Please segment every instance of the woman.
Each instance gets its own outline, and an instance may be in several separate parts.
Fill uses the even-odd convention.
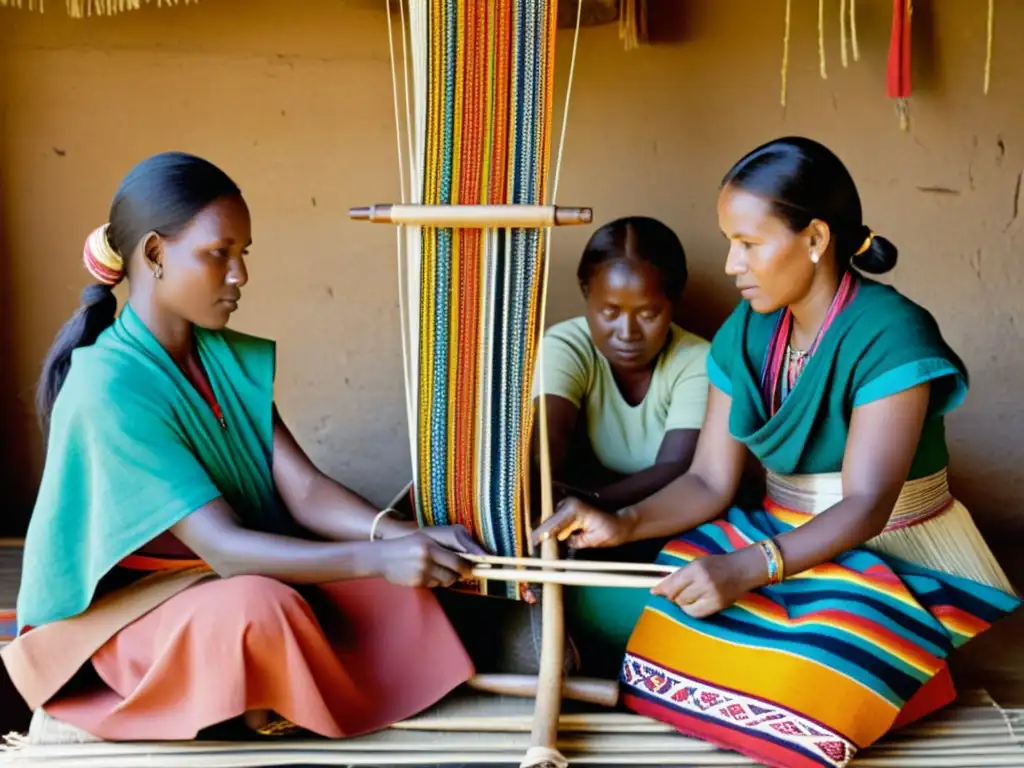
[[[653,589],[630,639],[621,673],[624,699],[632,709],[773,767],[846,766],[856,753],[889,731],[949,704],[955,696],[945,660],[949,653],[1019,606],[1019,599],[964,509],[948,492],[943,417],[963,400],[968,382],[963,364],[942,338],[932,315],[894,290],[857,272],[884,273],[896,263],[896,248],[864,227],[859,196],[847,169],[830,150],[805,138],[785,138],[763,145],[739,161],[725,177],[718,204],[719,223],[730,244],[726,268],[744,299],[715,337],[708,360],[711,387],[707,414],[690,471],[647,499],[609,514],[571,499],[537,532],[538,538],[557,534],[579,549],[677,534],[658,560],[678,568]],[[767,471],[768,494],[762,509],[731,508],[748,448]]]
[[[552,326],[544,336],[543,361],[549,447],[557,493],[581,487],[598,507],[612,509],[642,500],[685,472],[692,460],[707,402],[706,341],[672,323],[673,311],[678,305],[687,281],[686,256],[678,236],[662,222],[646,217],[625,217],[601,226],[588,240],[576,273],[586,305],[586,314]],[[598,676],[616,676],[623,646],[640,614],[633,591],[566,587],[564,591],[572,636],[585,671]],[[608,553],[614,559],[651,560],[664,542],[643,542]]]
[[[18,603],[19,638],[3,651],[10,677],[36,715],[32,736],[46,741],[39,724],[69,724],[73,739],[190,740],[215,725],[243,720],[252,729],[275,734],[297,727],[328,737],[346,737],[385,727],[434,703],[473,674],[472,662],[428,587],[451,585],[469,566],[456,551],[475,548],[461,528],[416,529],[415,524],[394,519],[316,470],[273,408],[274,343],[226,329],[247,281],[245,258],[251,243],[249,212],[238,188],[221,170],[194,156],[170,152],[144,160],[127,175],[113,199],[108,222],[86,241],[85,264],[99,283],[84,290],[81,306],[59,334],[46,360],[39,391],[39,410],[49,439],[42,483],[25,544],[23,578]],[[126,277],[129,283],[128,303],[118,317],[112,287]]]
[[[626,217],[611,222],[596,230],[586,245],[576,274],[586,303],[586,314],[557,324],[548,330],[543,341],[544,387],[553,478],[563,483],[581,485],[603,504],[616,508],[647,497],[686,471],[692,459],[707,402],[706,341],[680,328],[672,319],[688,278],[684,249],[675,233],[660,221],[645,217]]]

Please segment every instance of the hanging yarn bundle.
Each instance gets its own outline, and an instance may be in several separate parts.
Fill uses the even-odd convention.
[[[647,25],[647,0],[620,0],[619,17],[619,37],[623,44],[626,51],[634,50],[647,41],[648,36]]]
[[[538,229],[483,230],[424,227],[418,254],[411,254],[420,274],[416,502],[422,525],[462,524],[492,552],[516,557],[524,552],[523,495],[532,367],[535,353],[538,290],[541,273],[542,241]],[[554,16],[546,2],[502,2],[490,4],[445,3],[444,13],[435,13],[424,3],[409,3],[413,20],[425,19],[430,60],[425,97],[426,138],[422,198],[425,204],[541,203],[547,181],[554,59]]]
[[[191,3],[198,3],[200,0],[65,0],[67,14],[73,18],[81,18],[95,16],[109,16],[128,11],[139,10],[144,3],[148,5],[154,2],[158,7],[176,5],[181,2],[187,5]],[[42,13],[46,10],[44,0],[0,0],[0,6],[22,9],[26,7],[31,11],[37,10]]]
[[[988,0],[986,32],[986,53],[984,71],[983,92],[986,96],[989,91],[991,76],[994,36],[994,24],[995,0]]]
[[[541,227],[589,222],[590,210],[547,206],[557,14],[556,0],[493,0],[477,3],[410,0],[398,3],[404,56],[405,134],[402,138],[397,73],[393,65],[402,203],[353,209],[354,218],[413,225],[399,229],[399,269],[403,344],[415,507],[421,526],[463,524],[477,541],[495,555],[518,557],[526,552],[529,445],[533,417],[532,384],[540,332],[545,245]],[[467,588],[514,597],[525,592],[514,583],[464,584]]]
[[[860,60],[860,54],[856,20],[857,0],[840,0],[841,64],[846,69],[849,63],[849,50],[852,46],[853,58],[855,62]],[[780,77],[780,105],[785,107],[787,103],[789,60],[792,20],[792,0],[785,0],[783,44],[783,53]],[[825,43],[825,0],[818,0],[817,46],[819,59],[819,72],[822,79],[827,79]]]
[[[546,256],[552,226],[590,223],[591,209],[554,206],[578,38],[581,3],[577,4],[576,28],[558,156],[549,190],[550,149],[557,0],[491,0],[475,3],[435,0],[398,0],[404,68],[405,131],[403,135],[390,0],[386,0],[402,202],[350,209],[351,218],[398,225],[400,317],[416,512],[421,526],[463,523],[477,540],[499,556],[520,556],[528,533],[528,450],[532,427],[532,382],[544,317],[548,270]],[[543,583],[541,648],[533,728],[522,768],[562,768],[567,763],[556,747],[561,697],[564,648],[564,617],[560,582]],[[553,514],[544,397],[540,398],[541,520]],[[497,585],[514,597],[522,580],[496,574]],[[541,543],[541,558],[546,562],[559,560],[556,540]],[[478,574],[480,590],[492,593],[487,569]]]
[[[901,130],[909,130],[909,97],[911,93],[911,30],[912,0],[893,0],[893,13],[887,71],[887,96],[896,100],[896,107]]]

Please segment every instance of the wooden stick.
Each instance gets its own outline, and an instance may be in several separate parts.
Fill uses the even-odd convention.
[[[463,714],[446,716],[419,716],[391,725],[390,730],[399,730],[449,732],[527,732],[531,730],[532,716],[527,714],[488,714],[474,715]],[[615,733],[636,734],[659,733],[678,733],[669,726],[642,716],[622,713],[595,712],[591,713],[564,713],[559,716],[559,731],[574,733]]]
[[[561,694],[563,698],[611,708],[616,706],[619,696],[619,686],[617,681],[594,678],[567,678],[563,680]],[[479,674],[472,677],[467,683],[468,687],[489,693],[530,698],[537,695],[538,677],[530,675],[498,674]]]
[[[542,618],[540,664],[533,720],[530,737],[530,746],[520,764],[520,768],[565,768],[568,763],[557,747],[562,685],[564,654],[564,608],[561,584],[548,582],[544,584],[542,592]],[[541,545],[548,557],[557,557],[557,544],[553,541],[548,541]]]
[[[541,645],[537,689],[529,747],[520,764],[520,768],[567,768],[568,762],[557,747],[565,650],[564,605],[561,583],[553,580],[543,582],[541,601]],[[546,398],[541,398],[539,410],[541,517],[541,524],[554,514],[546,403]],[[540,544],[540,558],[554,562],[559,559],[558,541],[549,536]],[[541,294],[540,328],[544,325],[547,291],[547,266],[545,266],[544,283]],[[492,574],[502,571],[522,574],[526,572],[486,567],[478,570]],[[538,367],[543,371],[543,348],[542,344]],[[558,575],[562,577],[574,575],[545,573],[544,576]]]
[[[609,561],[560,560],[554,561],[532,558],[506,557],[483,555],[462,554],[463,558],[480,566],[490,566],[507,565],[546,570],[569,571],[595,571],[629,573],[657,573],[666,575],[677,570],[678,566],[649,563],[613,562]]]
[[[623,575],[595,572],[578,572],[555,570],[529,570],[482,567],[472,569],[471,578],[476,579],[552,585],[588,586],[601,587],[618,587],[648,589],[652,588],[663,580],[661,576],[651,576]]]
[[[384,223],[436,227],[476,228],[543,228],[557,226],[590,224],[594,218],[591,208],[544,205],[509,204],[505,205],[423,205],[401,204],[377,204],[369,206],[351,208],[349,212],[350,218],[375,223]]]

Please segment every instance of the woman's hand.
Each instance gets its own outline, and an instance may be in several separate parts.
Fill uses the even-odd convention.
[[[372,545],[379,552],[378,571],[387,581],[401,586],[435,588],[449,586],[461,578],[469,577],[473,565],[450,549],[440,544],[421,530],[407,535],[377,542]]]
[[[466,528],[460,524],[446,526],[429,526],[422,528],[421,532],[438,544],[452,551],[475,555],[488,555],[487,551],[473,539]]]
[[[675,603],[688,615],[695,618],[705,618],[727,608],[743,595],[763,584],[767,576],[767,566],[763,556],[756,548],[748,548],[726,555],[710,555],[694,561],[665,578],[651,590],[653,594],[661,596]]]
[[[558,503],[555,513],[534,531],[534,543],[538,544],[554,535],[558,540],[567,542],[570,548],[581,549],[619,546],[628,540],[629,526],[623,517],[601,511],[573,497],[567,497]]]

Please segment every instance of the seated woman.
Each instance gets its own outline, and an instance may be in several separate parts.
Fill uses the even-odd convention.
[[[587,242],[576,274],[586,303],[586,314],[551,326],[543,338],[544,384],[553,479],[562,484],[579,486],[613,509],[647,497],[686,471],[692,459],[707,402],[706,341],[674,324],[673,314],[687,282],[686,254],[675,232],[659,221],[644,217],[626,217],[611,222],[598,229]]]
[[[548,428],[548,442],[556,491],[574,487],[583,489],[596,504],[613,509],[642,500],[685,472],[690,466],[707,402],[707,342],[675,324],[672,318],[688,280],[685,252],[677,235],[662,222],[646,217],[626,217],[605,224],[590,237],[576,272],[586,304],[586,314],[551,326],[543,340],[544,389]],[[621,660],[621,649],[639,614],[631,590],[565,589],[573,637],[588,672],[614,675]],[[615,559],[650,560],[661,546],[644,542],[609,554]],[[539,447],[539,435],[534,435],[534,455]],[[609,611],[609,600],[620,609]]]
[[[273,405],[274,343],[225,329],[247,281],[245,258],[251,241],[249,212],[237,187],[221,170],[194,156],[169,152],[146,159],[129,173],[114,196],[109,221],[85,243],[85,264],[100,284],[85,289],[81,306],[60,332],[46,360],[38,406],[48,435],[44,475],[25,543],[23,579],[17,607],[20,637],[4,650],[4,662],[16,687],[37,715],[32,730],[55,720],[73,726],[73,738],[96,737],[107,740],[186,740],[213,726],[230,722],[274,734],[294,725],[326,737],[347,737],[381,728],[427,708],[470,677],[474,665],[429,587],[451,585],[469,566],[456,550],[476,549],[462,528],[421,529],[389,516],[317,471],[282,422]],[[112,287],[127,276],[129,301],[118,317]]]
[[[830,150],[805,138],[785,138],[763,145],[739,161],[725,177],[718,204],[720,226],[731,244],[725,266],[744,299],[713,340],[708,367],[713,388],[691,470],[648,498],[610,514],[571,498],[535,535],[562,534],[576,548],[604,547],[675,534],[658,561],[677,568],[652,590],[628,644],[621,672],[624,700],[631,708],[698,737],[780,768],[845,767],[857,752],[890,731],[949,704],[955,696],[946,661],[951,652],[1019,606],[1019,599],[964,508],[950,495],[943,418],[962,401],[968,384],[964,365],[944,341],[931,314],[894,290],[857,272],[883,273],[895,265],[896,248],[864,227],[858,192],[846,168]],[[769,492],[762,508],[732,507],[747,449],[764,464]]]

